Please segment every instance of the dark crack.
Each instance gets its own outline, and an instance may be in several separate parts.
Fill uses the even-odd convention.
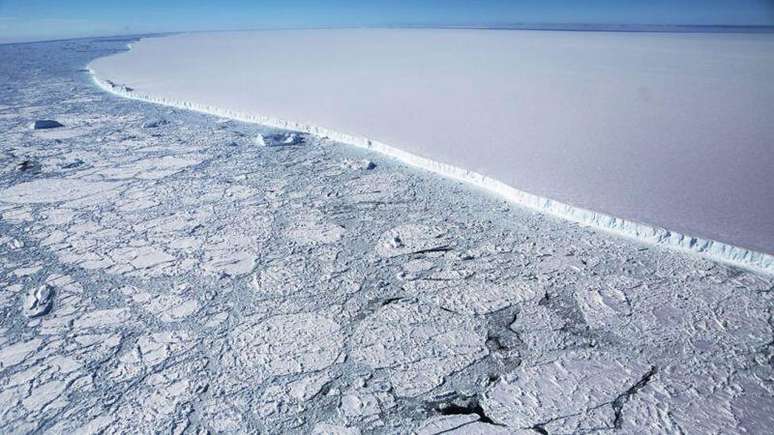
[[[529,429],[540,434],[544,435],[548,435],[548,431],[541,425],[537,425],[533,426]]]
[[[615,414],[614,423],[614,428],[620,429],[622,425],[623,408],[626,403],[643,388],[649,383],[658,370],[657,366],[651,366],[651,368],[633,385],[623,393],[615,398],[611,404]]]
[[[441,415],[468,415],[473,414],[478,415],[481,422],[498,426],[505,426],[496,422],[487,416],[483,408],[480,404],[477,398],[470,398],[464,401],[442,403],[436,407],[436,411]]]

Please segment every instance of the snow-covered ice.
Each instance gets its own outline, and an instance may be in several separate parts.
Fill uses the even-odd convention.
[[[632,241],[515,206],[473,187],[409,167],[377,153],[309,135],[116,97],[97,87],[81,67],[97,57],[121,51],[131,39],[110,38],[1,46],[0,81],[0,275],[0,431],[4,433],[152,433],[485,434],[598,432],[615,433],[766,433],[773,426],[774,276]],[[79,135],[47,136],[29,128],[30,121],[54,116]],[[256,138],[277,138],[273,146],[258,146]]]
[[[408,162],[487,187],[524,204],[594,226],[759,268],[774,267],[772,260],[746,250],[774,254],[774,190],[772,184],[774,125],[769,116],[774,110],[774,34],[678,34],[401,29],[385,30],[354,29],[193,34],[144,39],[134,44],[130,52],[96,60],[90,66],[98,78],[116,83],[115,92],[131,86],[132,96],[268,124],[291,127],[388,152]]]

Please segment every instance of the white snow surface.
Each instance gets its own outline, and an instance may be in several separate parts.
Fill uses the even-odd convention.
[[[187,34],[140,40],[127,52],[94,61],[89,67],[99,85],[121,95],[320,135],[385,152],[408,163],[480,185],[518,203],[644,241],[665,244],[744,266],[774,272],[774,183],[771,176],[774,166],[774,34],[681,34],[417,29],[349,29],[268,31]]]

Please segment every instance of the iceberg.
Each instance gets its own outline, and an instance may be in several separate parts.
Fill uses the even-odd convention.
[[[316,135],[379,151],[413,165],[480,186],[521,205],[646,242],[669,246],[738,265],[771,271],[774,267],[774,199],[770,171],[774,164],[774,125],[766,117],[774,108],[774,34],[701,34],[501,31],[462,29],[348,29],[188,34],[144,39],[132,45],[130,51],[93,61],[89,67],[97,83],[107,90],[123,96]]]

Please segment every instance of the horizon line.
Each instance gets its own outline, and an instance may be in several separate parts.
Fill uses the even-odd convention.
[[[113,38],[135,38],[194,33],[215,33],[261,31],[310,30],[363,29],[421,29],[500,30],[557,31],[632,33],[774,33],[774,24],[769,25],[751,24],[631,24],[609,23],[514,23],[492,24],[393,24],[375,25],[305,26],[253,27],[229,29],[211,29],[135,32],[65,37],[55,37],[40,39],[25,39],[14,41],[0,41],[0,45],[27,44]],[[706,31],[713,29],[718,31]]]

